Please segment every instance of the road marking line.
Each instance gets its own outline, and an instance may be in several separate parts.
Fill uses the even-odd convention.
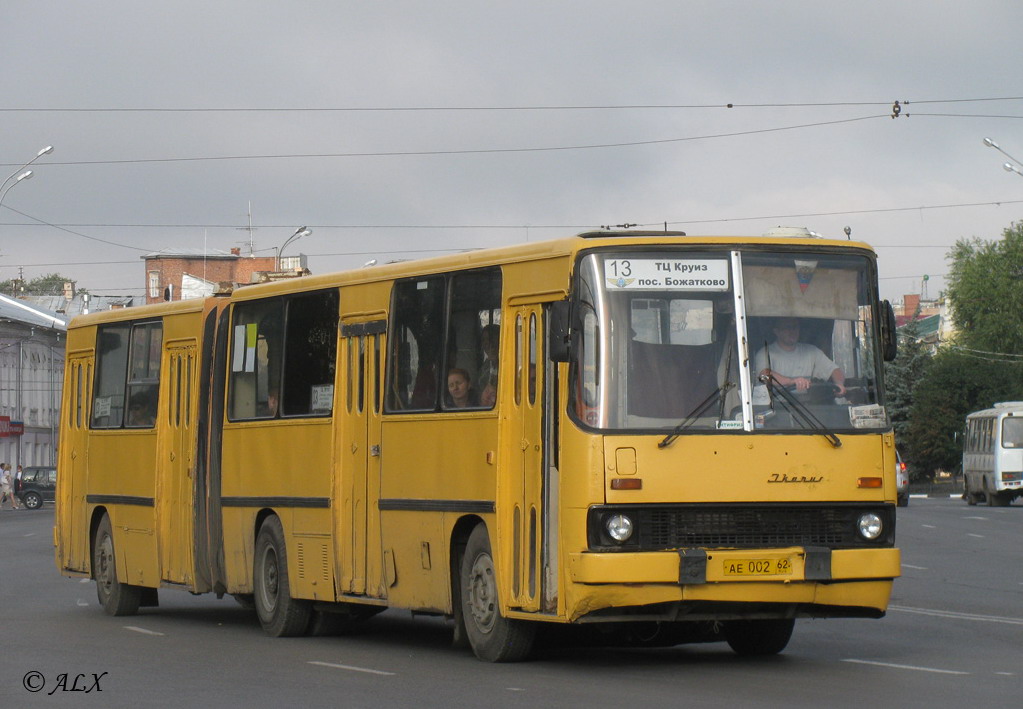
[[[901,669],[953,675],[969,675],[969,672],[932,668],[881,662],[853,659],[845,659],[844,662],[885,667],[896,669]]]
[[[989,518],[982,516],[965,516],[967,517],[963,517],[963,519],[970,520],[977,520],[988,521]]]
[[[982,535],[971,533],[967,533],[967,536],[969,536],[982,539],[985,538],[984,535]]]
[[[143,634],[157,636],[164,636],[164,633],[150,630],[135,626],[124,626],[125,629]]]
[[[346,670],[387,676],[392,676],[397,673],[371,669],[319,661],[308,661],[309,664]]]
[[[909,564],[902,564],[903,569],[904,568],[918,570],[928,570],[928,567],[917,566]]]
[[[931,529],[935,529],[938,528],[934,525],[922,524],[924,525],[920,525],[924,528]]]
[[[86,607],[90,604],[89,603],[81,599],[77,599],[77,606],[82,607]]]
[[[981,621],[1023,626],[1023,619],[1019,618],[992,616],[956,612],[908,607],[897,606],[889,605],[888,610],[898,611],[910,613],[951,619]]]
[[[90,583],[92,579],[90,578],[82,578],[79,583],[83,584]]]

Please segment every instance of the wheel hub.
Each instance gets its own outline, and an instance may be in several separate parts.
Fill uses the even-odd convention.
[[[497,614],[497,597],[493,566],[489,556],[481,555],[474,561],[469,581],[470,611],[477,626],[482,632],[489,632],[493,629]]]

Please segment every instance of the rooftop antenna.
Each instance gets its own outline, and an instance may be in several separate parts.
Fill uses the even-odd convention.
[[[254,257],[254,248],[253,233],[256,228],[252,227],[251,211],[251,199],[248,202],[248,210],[247,214],[248,222],[248,226],[240,228],[238,229],[248,231],[248,242],[249,256],[250,258]],[[246,242],[238,242],[243,244]]]

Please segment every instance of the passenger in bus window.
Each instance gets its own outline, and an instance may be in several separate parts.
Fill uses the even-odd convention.
[[[813,379],[830,380],[837,387],[836,396],[842,396],[846,393],[845,384],[845,376],[842,370],[818,348],[811,344],[799,342],[800,332],[800,321],[796,318],[783,317],[777,319],[773,326],[775,341],[758,352],[755,358],[755,370],[760,375],[771,375],[781,386],[794,387],[796,391],[803,392],[809,389]]]
[[[480,406],[488,408],[492,408],[496,405],[497,382],[496,373],[488,380],[481,393],[480,398]]]
[[[453,368],[448,371],[447,387],[448,389],[447,404],[448,408],[464,408],[477,406],[475,394],[471,387],[469,374],[466,370],[459,368]]]
[[[279,403],[279,394],[276,389],[272,389],[267,396],[267,400],[265,404],[258,413],[260,416],[273,417],[277,415]]]
[[[150,427],[155,424],[156,410],[155,400],[148,391],[139,391],[132,396],[129,401],[129,409],[128,413],[127,426],[132,427]]]

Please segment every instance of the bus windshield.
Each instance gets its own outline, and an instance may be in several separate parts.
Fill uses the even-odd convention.
[[[885,428],[889,422],[878,399],[880,368],[874,320],[876,294],[868,287],[871,263],[864,255],[800,251],[629,251],[590,253],[581,258],[575,295],[571,406],[578,421],[592,428],[615,430],[753,431],[758,429],[827,432]]]

